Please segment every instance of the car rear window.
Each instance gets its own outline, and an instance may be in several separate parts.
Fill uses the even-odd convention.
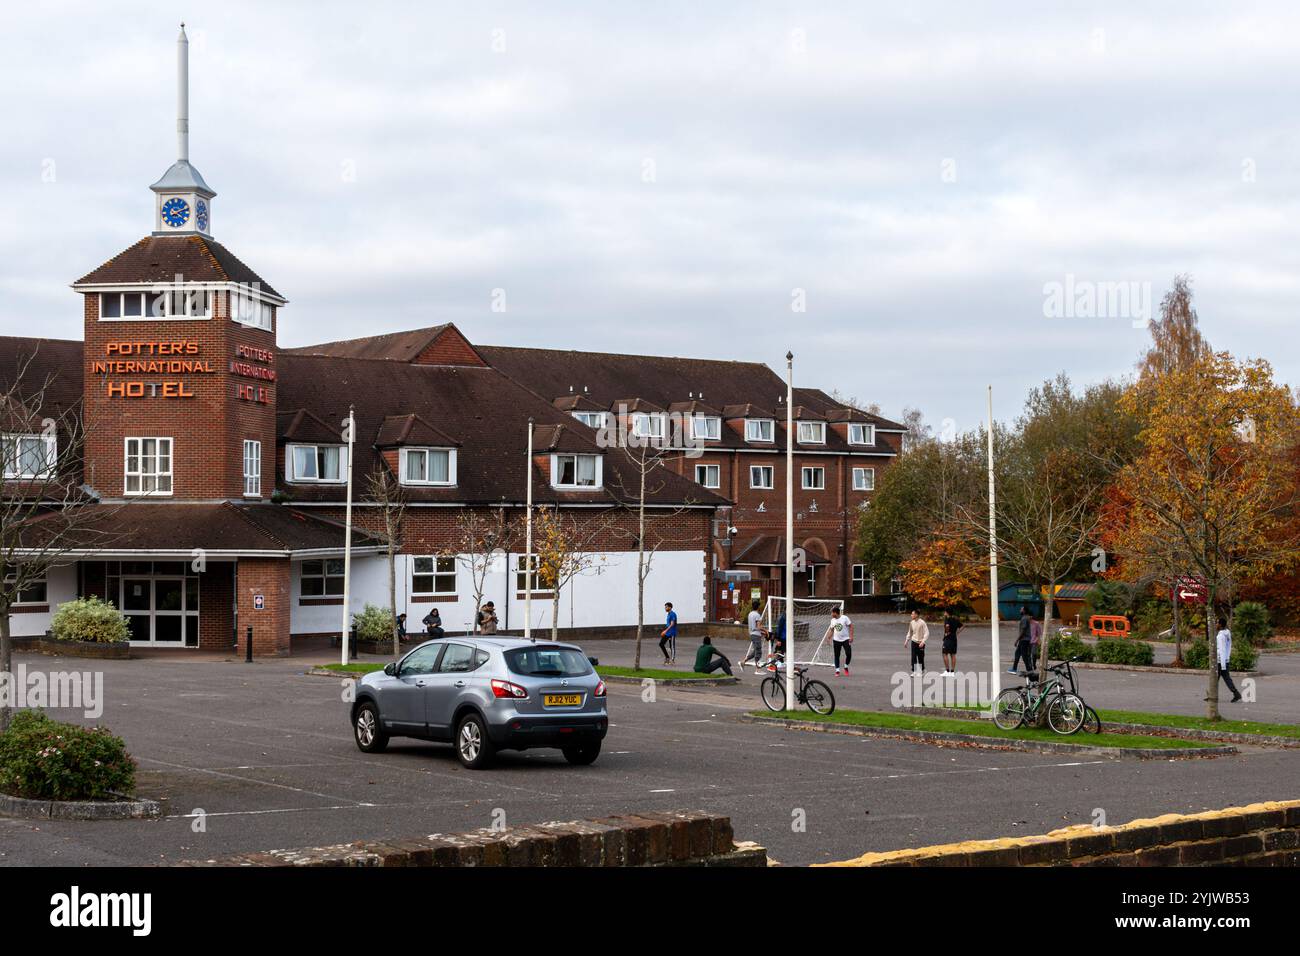
[[[580,650],[558,647],[530,647],[510,650],[505,653],[509,669],[514,673],[524,676],[563,677],[576,676],[583,676],[591,673],[591,667],[585,655]]]

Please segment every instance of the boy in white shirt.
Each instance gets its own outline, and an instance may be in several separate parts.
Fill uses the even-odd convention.
[[[1239,702],[1242,698],[1231,677],[1229,670],[1229,665],[1231,654],[1232,637],[1225,618],[1219,617],[1217,621],[1219,629],[1216,637],[1215,660],[1220,678],[1225,682],[1233,695],[1230,702]]]
[[[840,664],[841,652],[844,657],[844,675],[848,677],[851,658],[851,652],[853,637],[853,623],[849,617],[841,613],[839,606],[831,609],[831,620],[823,639],[830,638],[832,643],[836,676],[840,675]]]
[[[753,600],[747,621],[749,633],[750,647],[740,665],[742,667],[751,662],[755,667],[755,673],[759,673],[762,660],[762,644],[766,631],[762,622],[762,615],[759,609],[760,605],[759,600]]]

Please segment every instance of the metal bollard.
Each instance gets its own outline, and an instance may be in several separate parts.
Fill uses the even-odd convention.
[[[253,662],[253,626],[249,625],[247,628],[246,637],[246,647],[245,662]]]
[[[350,629],[349,636],[349,656],[355,659],[358,655],[357,646],[357,629],[354,624]]]

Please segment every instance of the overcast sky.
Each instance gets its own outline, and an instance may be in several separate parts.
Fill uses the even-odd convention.
[[[1013,416],[1031,385],[1063,368],[1079,383],[1128,372],[1146,340],[1139,306],[1147,289],[1154,308],[1176,272],[1191,273],[1203,329],[1214,346],[1271,359],[1283,381],[1300,382],[1294,318],[1300,298],[1300,142],[1300,10],[1293,4],[1093,3],[1054,13],[1039,3],[661,3],[202,3],[191,12],[191,159],[215,191],[212,234],[291,300],[281,314],[279,342],[287,346],[453,321],[475,342],[757,360],[782,370],[785,350],[796,351],[796,383],[837,389],[895,415],[908,404],[967,429],[983,416],[985,384],[993,382],[998,417]],[[152,229],[152,183],[174,159],[176,3],[29,3],[6,9],[0,52],[5,135],[0,138],[0,333],[81,337],[81,306],[68,284]],[[1120,314],[1052,316],[1046,286],[1071,281],[1075,296],[1102,283],[1136,283],[1137,297]]]

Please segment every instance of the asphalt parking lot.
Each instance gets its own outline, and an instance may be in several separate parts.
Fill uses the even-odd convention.
[[[351,740],[340,681],[304,673],[311,661],[301,658],[255,662],[179,657],[119,662],[24,658],[29,667],[103,669],[107,694],[103,722],[124,737],[138,762],[140,792],[164,802],[165,818],[155,821],[75,822],[0,819],[0,863],[11,865],[152,864],[253,850],[471,829],[496,822],[527,823],[654,809],[693,808],[729,813],[739,838],[759,841],[783,864],[850,858],[862,852],[952,840],[1038,832],[1089,820],[1101,808],[1111,823],[1172,811],[1192,811],[1298,795],[1300,751],[1252,750],[1231,758],[1147,762],[939,747],[895,741],[802,732],[739,722],[735,717],[757,705],[756,679],[749,673],[738,688],[658,689],[650,702],[636,685],[610,686],[611,730],[601,757],[593,767],[570,767],[557,752],[504,753],[493,771],[462,770],[446,745],[395,741],[386,755],[362,755]],[[1087,671],[1080,678],[1093,705],[1199,713],[1202,684],[1194,677]],[[890,672],[902,661],[901,624],[886,619],[863,622],[853,676],[833,682],[841,706],[888,706]],[[1234,716],[1295,721],[1300,697],[1300,657],[1275,654],[1263,660],[1257,699]],[[631,659],[629,642],[595,642],[586,647],[605,664]],[[967,638],[962,648],[987,652],[987,637]],[[644,663],[658,667],[657,648],[647,643]],[[695,644],[678,648],[683,671]],[[722,643],[736,657],[741,644]]]

